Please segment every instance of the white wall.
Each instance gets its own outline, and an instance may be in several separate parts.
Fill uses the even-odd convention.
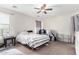
[[[69,35],[71,32],[71,25],[72,27],[71,22],[71,15],[62,15],[60,16],[59,16],[52,18],[44,20],[44,28],[49,29],[57,30],[58,33],[65,34]]]
[[[53,29],[51,30],[55,30],[58,34],[66,35],[65,36],[67,35],[68,36],[72,35],[72,23],[71,18],[73,14],[71,13],[69,14],[65,14],[54,17],[49,18],[44,20],[43,23],[45,29],[49,30]],[[68,43],[68,39],[64,39],[66,40],[63,39],[60,41],[64,41],[62,40],[67,41]]]
[[[22,31],[27,30],[25,31],[29,30],[33,30],[34,32],[35,28],[34,29],[35,25],[34,21],[35,23],[35,21],[32,17],[18,13],[17,13],[13,15],[10,15],[10,28],[11,32],[15,34]]]

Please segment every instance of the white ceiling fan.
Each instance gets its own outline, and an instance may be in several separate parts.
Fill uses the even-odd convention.
[[[33,8],[38,10],[37,14],[40,14],[38,13],[43,12],[45,14],[47,14],[47,11],[52,11],[53,9],[52,8],[48,8],[46,4],[44,4],[39,8]]]

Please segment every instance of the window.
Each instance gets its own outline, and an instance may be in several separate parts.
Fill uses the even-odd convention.
[[[4,34],[2,33],[4,32],[8,32],[9,30],[9,15],[2,13],[0,13],[0,35]]]

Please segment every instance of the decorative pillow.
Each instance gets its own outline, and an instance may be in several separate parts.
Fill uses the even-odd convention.
[[[47,34],[46,30],[44,29],[40,29],[39,32],[39,34]]]
[[[33,33],[33,31],[31,30],[26,31],[29,33]]]

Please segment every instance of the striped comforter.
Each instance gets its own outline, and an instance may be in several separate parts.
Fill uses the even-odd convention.
[[[47,35],[33,34],[19,34],[16,39],[17,39],[17,41],[23,44],[26,44],[33,48],[34,48],[35,45],[39,46],[49,41],[49,36]]]

